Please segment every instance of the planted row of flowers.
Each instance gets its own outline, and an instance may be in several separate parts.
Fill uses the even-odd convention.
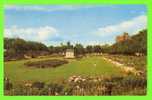
[[[142,95],[146,94],[146,89],[147,83],[146,79],[145,79],[138,77],[133,76],[121,77],[105,77],[101,76],[95,77],[87,76],[89,77],[77,76],[75,75],[68,78],[68,79],[61,83],[51,83],[47,84],[43,82],[32,82],[21,84],[16,87],[13,87],[13,83],[12,85],[11,81],[5,80],[5,95],[57,95],[55,96],[60,95],[125,95],[123,94],[132,95],[138,95],[138,93],[139,92],[135,91],[135,93],[129,94],[126,93],[132,93],[129,91],[139,90],[138,89],[142,90],[142,93],[139,94]],[[11,87],[9,86],[11,83]]]

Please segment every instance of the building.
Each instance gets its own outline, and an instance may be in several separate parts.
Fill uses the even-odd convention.
[[[128,33],[124,33],[123,35],[120,35],[116,37],[116,42],[121,42],[125,41],[129,39],[129,37]]]
[[[65,54],[65,58],[75,58],[74,54],[74,50],[72,49],[67,49]]]

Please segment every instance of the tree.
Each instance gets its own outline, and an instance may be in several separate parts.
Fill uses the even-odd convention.
[[[73,49],[73,45],[71,45],[71,44],[68,40],[67,45],[68,50],[69,49]]]
[[[103,53],[111,52],[110,51],[110,47],[112,47],[108,44],[104,44],[106,45],[102,45],[101,48]]]
[[[4,48],[6,49],[5,54],[5,58],[13,59],[11,58],[19,59],[24,58],[24,55],[27,54],[34,55],[32,54],[36,55],[40,55],[45,53],[43,52],[48,52],[48,47],[45,45],[41,43],[37,42],[30,41],[26,41],[22,39],[18,38],[5,38],[4,41]]]
[[[76,44],[74,48],[76,55],[83,55],[85,53],[85,49],[84,49],[83,45],[79,44]]]
[[[130,39],[120,42],[115,43],[111,46],[107,48],[109,48],[109,51],[106,53],[119,54],[130,54],[132,55],[136,53],[136,52],[145,54],[146,56],[147,50],[147,30],[145,29],[146,30],[139,31],[138,34],[131,36]]]
[[[94,52],[97,53],[101,53],[102,51],[101,47],[99,46],[101,45],[95,45],[94,48]]]
[[[49,49],[49,53],[52,54],[55,52],[54,46],[49,46],[48,49]]]
[[[94,52],[93,47],[94,46],[88,45],[86,48],[86,52],[89,53],[93,53]]]

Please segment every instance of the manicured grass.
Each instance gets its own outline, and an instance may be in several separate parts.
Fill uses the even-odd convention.
[[[5,77],[9,77],[13,84],[16,84],[25,81],[29,80],[30,81],[36,81],[53,82],[59,82],[66,79],[67,80],[70,76],[74,75],[89,76],[105,75],[106,76],[119,76],[123,75],[122,71],[118,68],[116,67],[112,64],[104,60],[103,60],[102,56],[88,56],[90,57],[85,57],[81,59],[77,60],[78,59],[69,60],[69,63],[67,64],[61,65],[60,67],[54,68],[46,68],[42,69],[38,68],[30,68],[24,65],[25,62],[30,61],[37,61],[41,60],[54,59],[53,57],[49,58],[34,59],[26,60],[15,61],[5,62],[4,68],[5,70]],[[58,57],[54,58],[57,59],[62,59],[64,58]]]

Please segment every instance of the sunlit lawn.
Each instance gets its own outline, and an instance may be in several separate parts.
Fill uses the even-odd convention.
[[[43,68],[45,69],[37,68],[30,68],[24,65],[25,62],[29,61],[29,60],[25,60],[15,61],[5,62],[4,68],[5,72],[5,77],[7,77],[15,84],[25,81],[36,81],[53,82],[59,82],[65,79],[66,81],[70,76],[74,75],[89,76],[105,75],[103,76],[120,76],[123,74],[121,70],[110,63],[104,60],[103,60],[102,56],[88,56],[90,57],[85,57],[83,58],[78,60],[78,59],[69,60],[69,63],[58,67],[56,68]],[[53,56],[52,58],[32,59],[30,59],[30,61],[44,60],[49,59],[54,59]],[[65,58],[57,57],[55,58],[58,59],[63,59]]]

